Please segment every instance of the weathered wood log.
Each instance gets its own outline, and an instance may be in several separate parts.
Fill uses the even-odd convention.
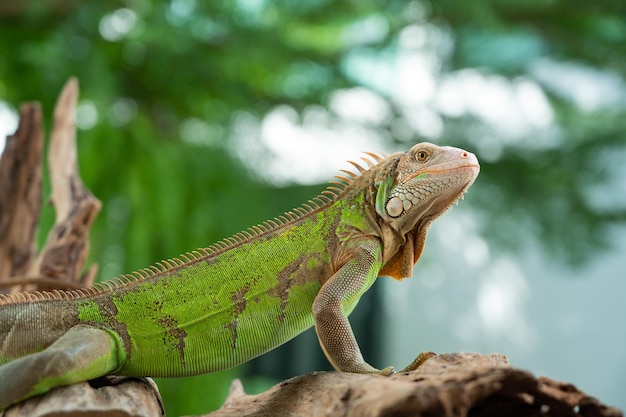
[[[125,417],[151,417],[164,415],[163,405],[156,384],[148,378],[108,377],[92,382],[84,382],[56,389],[18,404],[5,411],[4,417],[91,417],[102,416]]]
[[[545,377],[537,378],[528,372],[510,367],[507,358],[502,355],[484,355],[468,353],[439,354],[427,361],[417,371],[389,376],[367,375],[326,372],[303,375],[285,381],[258,395],[246,395],[239,381],[234,381],[231,387],[231,393],[220,410],[207,414],[206,417],[280,417],[284,416],[349,417],[368,417],[439,416],[444,417],[489,416],[551,416],[618,417],[623,415],[619,410],[603,405],[597,400],[585,394],[570,384],[557,382]]]

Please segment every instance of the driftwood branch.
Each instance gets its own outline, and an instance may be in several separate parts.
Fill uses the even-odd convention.
[[[86,286],[93,285],[97,268],[93,266],[87,270],[87,274],[81,275],[89,250],[89,234],[90,228],[101,207],[100,201],[92,195],[84,185],[79,175],[77,159],[75,115],[78,97],[78,83],[76,79],[70,79],[61,93],[54,110],[54,121],[51,133],[48,157],[52,190],[51,200],[55,207],[56,217],[54,226],[47,238],[46,244],[29,271],[29,275],[53,278],[63,282],[77,283]]]
[[[32,398],[8,409],[2,417],[96,417],[102,416],[125,417],[151,417],[164,415],[163,409],[158,389],[153,381],[148,378],[109,377],[91,382],[84,382],[56,389],[37,397]]]
[[[389,376],[368,375],[327,372],[299,376],[283,382],[258,395],[246,395],[239,381],[234,381],[228,398],[220,410],[207,414],[206,417],[279,417],[283,416],[350,417],[438,416],[443,417],[485,416],[618,417],[623,415],[619,410],[602,405],[595,399],[585,394],[570,384],[557,382],[544,377],[536,378],[528,372],[510,367],[507,359],[502,355],[483,355],[467,353],[437,355],[430,359],[414,372]]]
[[[13,276],[26,275],[36,255],[36,233],[39,220],[41,204],[41,184],[42,180],[41,157],[43,146],[43,134],[41,110],[38,103],[29,103],[21,106],[19,124],[16,133],[6,138],[6,144],[0,160],[0,280]]]
[[[7,138],[6,147],[0,160],[0,279],[3,283],[2,288],[7,288],[11,283],[12,291],[50,289],[50,285],[41,286],[37,283],[56,279],[62,288],[78,285],[88,286],[93,284],[97,268],[94,264],[83,273],[89,246],[89,230],[101,206],[100,201],[91,194],[80,179],[76,155],[76,130],[74,119],[78,96],[78,82],[71,78],[62,91],[54,110],[54,121],[51,132],[48,158],[52,191],[51,200],[56,210],[56,221],[41,252],[36,254],[36,237],[42,201],[42,173],[43,131],[41,109],[38,103],[24,104],[21,109],[18,131]]]

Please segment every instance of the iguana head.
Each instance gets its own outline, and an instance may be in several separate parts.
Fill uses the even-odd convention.
[[[376,196],[376,211],[381,221],[382,238],[385,249],[385,263],[379,275],[387,275],[399,279],[411,276],[413,267],[422,253],[428,227],[432,221],[445,212],[451,205],[457,201],[474,181],[479,173],[479,163],[474,154],[458,148],[437,146],[429,143],[419,143],[400,156],[394,174],[380,179]]]

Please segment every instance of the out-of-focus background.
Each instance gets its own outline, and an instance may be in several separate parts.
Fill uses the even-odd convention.
[[[401,283],[383,277],[361,302],[351,319],[367,359],[377,366],[404,366],[421,350],[499,352],[506,354],[514,366],[568,381],[611,405],[626,408],[626,39],[626,2],[615,0],[580,1],[422,0],[214,0],[38,1],[0,1],[0,148],[16,127],[18,103],[33,99],[43,102],[48,128],[54,99],[69,76],[78,76],[82,87],[78,113],[80,165],[83,179],[105,205],[94,229],[91,257],[99,263],[102,280],[216,241],[294,207],[319,193],[328,179],[365,151],[394,152],[424,140],[462,147],[476,153],[483,170],[463,202],[434,224],[425,252],[412,278]],[[169,415],[204,413],[221,405],[231,379],[239,375],[249,393],[261,390],[285,377],[329,368],[311,331],[283,347],[238,369],[207,376],[159,381]],[[52,209],[46,208],[41,236],[53,218]]]

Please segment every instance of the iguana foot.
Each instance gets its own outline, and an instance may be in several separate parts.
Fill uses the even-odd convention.
[[[437,355],[433,352],[421,352],[413,361],[413,362],[399,372],[401,373],[413,371],[420,367],[423,364],[429,359]]]

